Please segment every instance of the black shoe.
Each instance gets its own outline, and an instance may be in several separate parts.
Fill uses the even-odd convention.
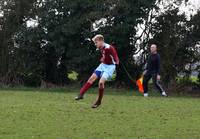
[[[92,109],[98,108],[101,104],[101,102],[95,102],[97,103],[93,104],[91,108],[94,108]]]
[[[75,96],[75,100],[78,101],[83,99],[83,96],[79,95],[76,97]]]

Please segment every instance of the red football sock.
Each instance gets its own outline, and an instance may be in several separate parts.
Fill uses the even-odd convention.
[[[92,85],[92,84],[88,82],[81,88],[80,93],[80,95],[83,96],[89,89]]]
[[[99,95],[97,100],[96,103],[101,103],[104,93],[104,88],[99,88]]]

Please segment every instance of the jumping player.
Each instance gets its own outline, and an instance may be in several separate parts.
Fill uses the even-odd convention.
[[[120,64],[119,63],[119,60],[118,55],[114,47],[104,42],[104,38],[103,35],[97,35],[92,39],[95,44],[95,45],[100,51],[102,55],[101,62],[101,63],[96,69],[85,85],[81,88],[80,93],[75,99],[75,100],[79,100],[83,99],[84,95],[89,89],[96,80],[99,79],[99,94],[96,101],[92,106],[92,108],[96,108],[100,106],[101,104],[104,93],[105,83],[111,79],[116,69],[116,65]]]
[[[161,95],[166,97],[167,95],[165,91],[163,89],[159,82],[160,82],[161,77],[160,74],[160,56],[157,51],[157,46],[156,44],[152,44],[150,48],[151,53],[148,59],[147,64],[146,70],[144,72],[143,86],[144,88],[144,97],[148,97],[148,83],[151,78],[153,79],[154,86],[157,88]]]

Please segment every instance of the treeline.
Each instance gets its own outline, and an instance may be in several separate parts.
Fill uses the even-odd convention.
[[[170,8],[165,12],[160,12],[159,5],[163,1],[151,0],[75,0],[1,0],[0,3],[0,81],[1,85],[15,85],[40,86],[42,82],[51,83],[57,85],[66,85],[72,83],[67,74],[73,71],[78,73],[78,82],[85,81],[90,74],[98,64],[99,55],[92,43],[88,39],[98,33],[104,34],[107,42],[114,44],[118,51],[120,59],[133,78],[137,78],[142,72],[142,68],[145,60],[148,54],[148,47],[149,43],[154,42],[158,44],[160,53],[162,57],[162,70],[163,80],[166,86],[171,82],[176,81],[179,74],[188,79],[193,71],[199,72],[200,68],[198,67],[200,60],[200,12],[192,16],[190,20],[187,19],[185,14],[179,14],[178,8]],[[132,84],[129,80],[123,68],[120,66],[118,70],[116,83],[120,85],[127,85]],[[142,33],[138,36],[138,25],[143,25]]]

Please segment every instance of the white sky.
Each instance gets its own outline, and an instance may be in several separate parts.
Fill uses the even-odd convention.
[[[200,8],[200,0],[190,0],[186,3],[184,2],[180,5],[172,5],[175,7],[179,7],[180,13],[181,15],[181,13],[185,13],[188,18],[189,21],[190,14],[191,15],[195,15]],[[175,0],[170,0],[166,3],[164,4],[168,5],[170,4],[174,1],[177,1]]]
[[[189,0],[187,4],[182,4],[180,8],[180,12],[182,13],[186,13],[186,15],[192,15],[196,14],[199,9],[200,9],[200,0]]]

